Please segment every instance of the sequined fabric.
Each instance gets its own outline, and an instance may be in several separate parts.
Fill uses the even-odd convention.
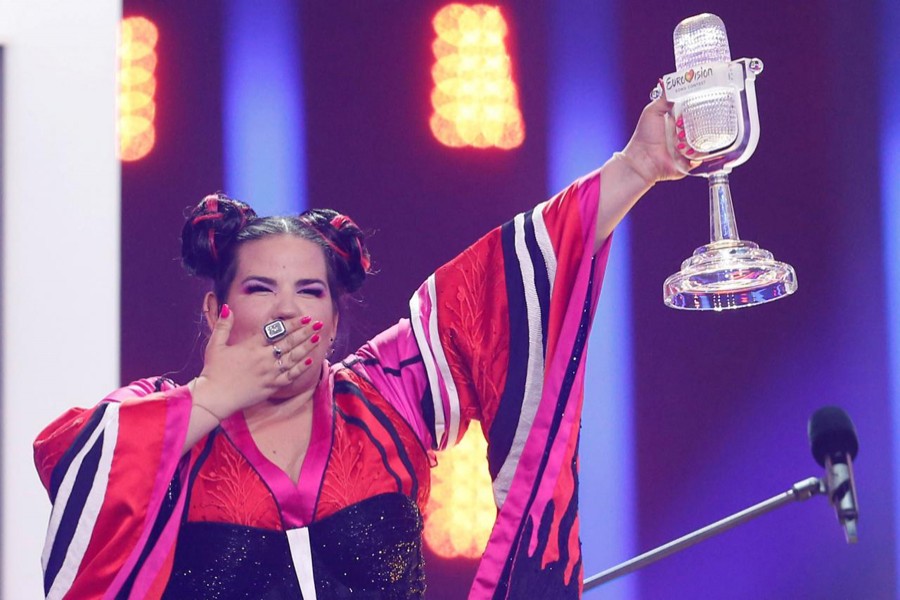
[[[422,520],[416,504],[404,494],[377,495],[310,525],[309,532],[317,599],[403,599],[423,597],[425,586],[421,542]],[[164,598],[223,600],[229,599],[284,600],[302,598],[297,581],[286,536],[281,532],[222,523],[184,523],[179,534],[173,570]]]
[[[179,533],[173,572],[163,597],[172,600],[202,599],[207,600],[267,599],[276,600],[301,598],[292,563],[286,536],[282,532],[265,530],[222,523],[197,522],[183,524]]]
[[[395,599],[422,598],[425,590],[424,565],[421,544],[423,524],[417,505],[407,496],[395,493],[379,495],[354,505],[310,526],[310,537],[318,598],[372,598]]]

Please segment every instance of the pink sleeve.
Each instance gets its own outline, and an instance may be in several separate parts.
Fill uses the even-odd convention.
[[[371,381],[380,392],[398,411],[412,428],[426,448],[434,448],[434,431],[426,423],[434,420],[428,418],[428,412],[433,410],[426,372],[408,319],[402,319],[396,324],[378,335],[363,346],[352,356],[344,362]]]

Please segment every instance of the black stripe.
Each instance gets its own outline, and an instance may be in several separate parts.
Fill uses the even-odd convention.
[[[157,393],[163,391],[163,386],[167,384],[173,387],[177,387],[173,380],[167,377],[160,376],[155,379],[154,384],[154,389]]]
[[[580,491],[578,472],[578,458],[580,451],[580,429],[579,431],[574,455],[571,461],[570,472],[573,479],[573,493],[568,505],[560,521],[557,533],[557,541],[560,554],[559,559],[559,563],[564,565],[568,563],[569,559],[569,547],[567,542],[574,527],[578,514],[579,499]],[[574,573],[578,572],[577,565]],[[579,563],[581,558],[579,551]]]
[[[221,429],[218,425],[209,435],[206,444],[198,457],[188,477],[187,488],[187,494],[186,499],[191,498],[194,483],[201,468],[211,453],[214,445],[215,440]],[[182,523],[186,522],[188,511],[184,510],[182,518]],[[248,459],[246,464],[251,464]]]
[[[92,434],[96,429],[109,405],[109,402],[104,402],[96,407],[76,437],[72,445],[61,457],[54,468],[51,477],[49,494],[52,503],[55,503],[59,487],[69,469],[72,462],[85,445]]]
[[[436,434],[436,426],[434,402],[431,390],[431,381],[428,377],[426,383],[420,403],[424,420],[432,439],[432,449],[437,451],[440,442]],[[427,347],[426,340],[421,340],[417,337],[416,328],[411,327],[412,332],[418,348]],[[421,314],[412,314],[410,311],[410,322],[421,318]],[[423,357],[420,355],[416,357],[424,362]]]
[[[418,497],[419,491],[419,479],[404,446],[396,427],[387,415],[367,398],[363,394],[359,387],[348,381],[337,381],[334,388],[343,392],[352,394],[362,401],[388,433],[397,449],[397,455],[408,473],[413,485],[409,495],[414,498]],[[403,421],[415,439],[419,440],[418,436],[411,426],[401,417]],[[419,446],[425,452],[420,440]],[[402,488],[396,491],[403,492]]]
[[[348,381],[335,381],[334,386],[334,394],[349,394],[360,399],[391,438],[397,451],[397,455],[409,474],[412,483],[411,498],[417,498],[419,491],[419,481],[410,459],[394,425],[384,412],[372,403],[362,393],[359,388]],[[387,456],[387,451],[373,435],[364,421],[346,414],[338,408],[341,415],[348,422],[361,428],[369,437],[377,448],[385,467],[397,483],[397,491],[403,494],[403,483],[398,474],[392,469]]]
[[[327,472],[334,450],[334,442],[336,422],[335,418],[337,407],[335,398],[332,392],[330,400],[331,404],[330,421],[331,426],[330,435],[330,440],[328,446],[328,454],[325,460],[325,470],[318,485],[315,502],[313,506],[313,518],[315,518],[324,486],[325,472]],[[288,526],[284,526],[286,531]]]
[[[44,575],[45,594],[48,593],[64,561],[75,533],[88,496],[93,486],[102,452],[103,442],[106,433],[101,433],[86,454],[76,476],[72,491],[63,509],[63,515],[59,525]]]
[[[374,365],[387,374],[399,377],[402,375],[402,369],[411,365],[423,362],[422,355],[417,355],[415,356],[404,360],[399,363],[399,369],[396,369],[383,366],[376,358],[369,358],[359,361],[366,366],[370,366]]]
[[[563,415],[563,410],[567,403],[583,353],[589,332],[591,320],[591,303],[595,257],[592,257],[588,284],[578,329],[568,363],[568,367],[564,376],[544,450],[531,492],[515,537],[494,595],[495,600],[506,598],[512,569],[518,546],[522,543],[522,533],[539,487],[537,483],[542,479]]]
[[[137,576],[143,567],[150,553],[155,546],[163,529],[173,514],[182,489],[180,479],[176,470],[176,474],[171,481],[165,497],[155,520],[149,537],[143,549],[139,558],[124,584],[116,596],[117,600],[126,600],[130,594]],[[188,460],[187,454],[182,460]]]
[[[510,451],[521,412],[524,397],[529,349],[527,311],[524,299],[524,290],[520,268],[515,249],[515,235],[514,222],[510,221],[501,226],[501,238],[509,313],[509,359],[506,382],[497,411],[489,433],[488,461],[491,478],[496,478]]]
[[[436,433],[435,410],[433,398],[430,385],[426,384],[420,403],[422,410],[422,414],[432,439],[432,449],[436,450],[440,440],[437,439]]]
[[[546,356],[547,333],[550,308],[550,296],[551,284],[543,255],[537,241],[533,218],[534,209],[526,213],[524,223],[525,241],[529,254],[534,273],[534,283],[539,302],[542,330],[542,355]]]
[[[338,406],[337,410],[339,415],[349,424],[355,425],[364,431],[375,446],[381,456],[383,462],[390,475],[394,478],[398,492],[402,493],[402,482],[398,474],[390,467],[385,448],[378,441],[372,434],[365,422],[358,418],[346,414]]]
[[[180,468],[176,466],[176,471],[167,491],[166,496],[154,521],[150,535],[136,563],[122,587],[116,596],[117,600],[126,600],[130,594],[137,576],[143,567],[149,555],[155,546],[163,529],[173,514],[179,497],[181,493],[181,484],[179,474]],[[188,498],[190,493],[192,483],[202,463],[208,456],[212,447],[212,442],[219,429],[215,429],[209,436],[205,447],[191,471],[188,480]],[[179,462],[183,463],[190,460],[190,453],[186,453]],[[182,515],[188,514],[186,507]]]

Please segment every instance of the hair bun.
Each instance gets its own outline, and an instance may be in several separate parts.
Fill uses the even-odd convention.
[[[338,281],[349,294],[359,289],[370,271],[371,261],[369,253],[365,245],[365,233],[348,217],[331,209],[313,209],[300,214],[300,219],[314,228],[321,236],[334,255],[336,268],[335,273]]]
[[[256,218],[256,214],[250,206],[237,200],[232,199],[221,193],[206,195],[187,217],[182,232],[182,263],[189,272],[201,276],[215,278],[220,266],[222,258],[234,241],[238,233],[247,221]]]

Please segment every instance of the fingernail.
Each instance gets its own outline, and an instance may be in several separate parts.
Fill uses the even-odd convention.
[[[679,150],[683,150],[686,146],[687,145],[683,142],[679,142],[677,145],[677,147]]]
[[[680,131],[678,134],[678,138],[680,139],[684,139],[686,138],[686,134],[684,131]]]
[[[683,127],[683,117],[679,117],[676,122],[676,126],[681,127]]]
[[[317,321],[317,322],[313,324],[312,329],[316,331],[322,329],[323,325],[323,323],[319,321]]]
[[[313,343],[317,343],[319,341],[320,337],[318,334],[314,334],[311,338],[311,340]]]
[[[688,151],[687,149],[686,154],[692,154],[694,153],[694,149],[692,148],[688,148]]]
[[[220,311],[220,317],[223,318],[228,318],[231,313],[229,306],[227,304],[223,304]]]
[[[308,366],[312,364],[312,358],[306,358],[304,362],[305,365]]]
[[[310,316],[306,316],[301,319],[301,324],[305,325],[309,323],[312,320]]]

